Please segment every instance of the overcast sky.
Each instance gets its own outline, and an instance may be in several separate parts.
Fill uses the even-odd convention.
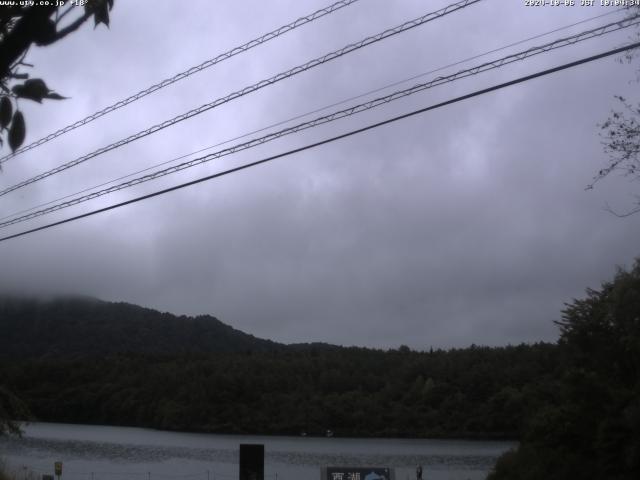
[[[640,214],[621,220],[603,209],[607,203],[622,211],[631,207],[640,185],[614,176],[585,191],[594,174],[607,163],[598,132],[620,93],[635,98],[635,65],[624,65],[609,58],[434,111],[177,192],[0,244],[0,289],[12,292],[82,294],[112,301],[124,301],[178,314],[212,314],[231,326],[258,336],[284,342],[320,341],[389,348],[405,344],[417,348],[510,344],[555,340],[562,305],[613,276],[616,265],[629,266],[640,253]],[[404,79],[610,11],[613,7],[528,7],[523,0],[486,0],[210,111],[1,198],[1,217]],[[22,100],[30,142],[148,86],[324,6],[332,0],[226,1],[118,0],[112,12],[110,29],[88,25],[54,46],[30,50],[31,73],[70,100],[37,104]],[[362,0],[346,8],[191,77],[5,163],[0,174],[0,187],[5,187],[328,52],[449,4],[448,0]],[[2,236],[54,221],[294,148],[386,118],[621,45],[635,32],[628,30],[566,48],[486,74],[441,86],[364,114],[296,135],[1,231]],[[619,12],[428,76],[424,80],[566,36],[621,17]]]

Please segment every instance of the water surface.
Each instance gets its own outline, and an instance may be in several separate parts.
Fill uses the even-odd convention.
[[[39,423],[26,425],[24,438],[0,439],[0,454],[21,477],[32,471],[40,478],[42,474],[53,474],[53,462],[63,461],[63,480],[195,480],[238,479],[238,447],[240,443],[261,443],[265,445],[265,478],[283,480],[306,479],[319,480],[321,466],[385,466],[395,468],[396,480],[415,479],[415,465],[423,464],[424,480],[479,480],[485,478],[500,454],[516,445],[511,442],[445,440],[330,438],[257,436],[180,433],[136,428]]]

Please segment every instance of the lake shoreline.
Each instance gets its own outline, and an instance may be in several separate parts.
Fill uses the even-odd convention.
[[[430,440],[473,441],[520,442],[519,438],[507,435],[491,434],[475,434],[461,435],[445,434],[434,436],[417,437],[408,435],[384,436],[369,435],[362,433],[343,434],[339,432],[334,432],[329,436],[321,434],[308,433],[304,434],[286,433],[271,433],[240,431],[217,431],[206,429],[195,429],[185,430],[181,429],[159,428],[151,426],[130,424],[96,424],[67,421],[61,422],[35,420],[37,421],[21,421],[20,425],[39,424],[64,425],[70,425],[94,427],[135,428],[158,432],[196,434],[204,434],[228,436],[254,436],[278,438],[316,438],[362,439],[383,440]]]

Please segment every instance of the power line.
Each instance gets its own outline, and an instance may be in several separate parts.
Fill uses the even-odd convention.
[[[491,70],[547,52],[583,41],[597,37],[639,24],[639,14],[620,21],[608,24],[542,45],[509,55],[500,59],[478,65],[458,72],[451,75],[438,77],[430,81],[402,90],[305,122],[233,146],[138,178],[61,203],[27,214],[8,220],[0,222],[0,228],[16,224],[59,210],[92,200],[96,198],[190,168],[197,165],[251,148],[288,135],[354,115],[428,89]]]
[[[624,11],[621,9],[611,11],[545,32],[495,49],[478,54],[432,70],[415,75],[406,79],[394,82],[367,92],[341,101],[305,114],[295,117],[295,119],[335,106],[370,95],[381,91],[425,76],[434,73],[492,54],[545,36],[582,24]]]
[[[568,63],[483,89],[398,116],[310,144],[233,168],[145,195],[72,217],[35,228],[0,238],[0,242],[5,241],[74,221],[108,211],[145,200],[246,169],[339,140],[407,118],[485,94],[564,70],[640,47],[640,41],[630,45],[618,48]]]
[[[344,47],[286,71],[220,98],[142,131],[52,169],[4,189],[0,192],[1,196],[78,165],[100,155],[183,121],[260,89],[296,75],[382,40],[437,19],[483,0],[463,0],[436,11],[427,14]]]
[[[22,153],[44,144],[62,135],[91,122],[161,89],[230,58],[247,51],[304,25],[334,12],[352,4],[360,0],[341,0],[329,6],[323,8],[272,31],[199,64],[151,86],[134,94],[84,118],[62,128],[36,141],[0,158],[0,165]]]
[[[523,39],[513,43],[469,57],[459,61],[388,84],[355,96],[350,97],[269,125],[191,152],[153,165],[75,192],[13,213],[0,218],[0,222],[5,220],[72,197],[148,171],[188,157],[226,144],[270,129],[308,116],[373,94],[446,69],[455,66],[522,44],[570,28],[623,11],[619,9],[595,16]]]

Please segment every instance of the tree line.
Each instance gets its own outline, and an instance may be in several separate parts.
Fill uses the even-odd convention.
[[[544,401],[541,384],[555,377],[560,364],[560,353],[555,345],[541,343],[500,348],[474,347],[445,351],[416,352],[404,347],[397,350],[385,351],[360,348],[305,348],[185,355],[120,354],[99,358],[5,360],[0,366],[0,376],[9,388],[27,403],[35,418],[45,421],[144,426],[165,429],[226,433],[299,434],[319,435],[328,430],[343,436],[518,438],[524,412],[538,407]]]
[[[563,311],[563,318],[558,324],[560,331],[558,348],[562,356],[562,367],[549,385],[546,401],[538,408],[524,413],[520,447],[500,459],[490,480],[561,480],[571,478],[586,480],[628,480],[640,478],[640,259],[629,271],[620,269],[612,281],[604,283],[599,290],[588,290],[586,298],[574,301]]]

